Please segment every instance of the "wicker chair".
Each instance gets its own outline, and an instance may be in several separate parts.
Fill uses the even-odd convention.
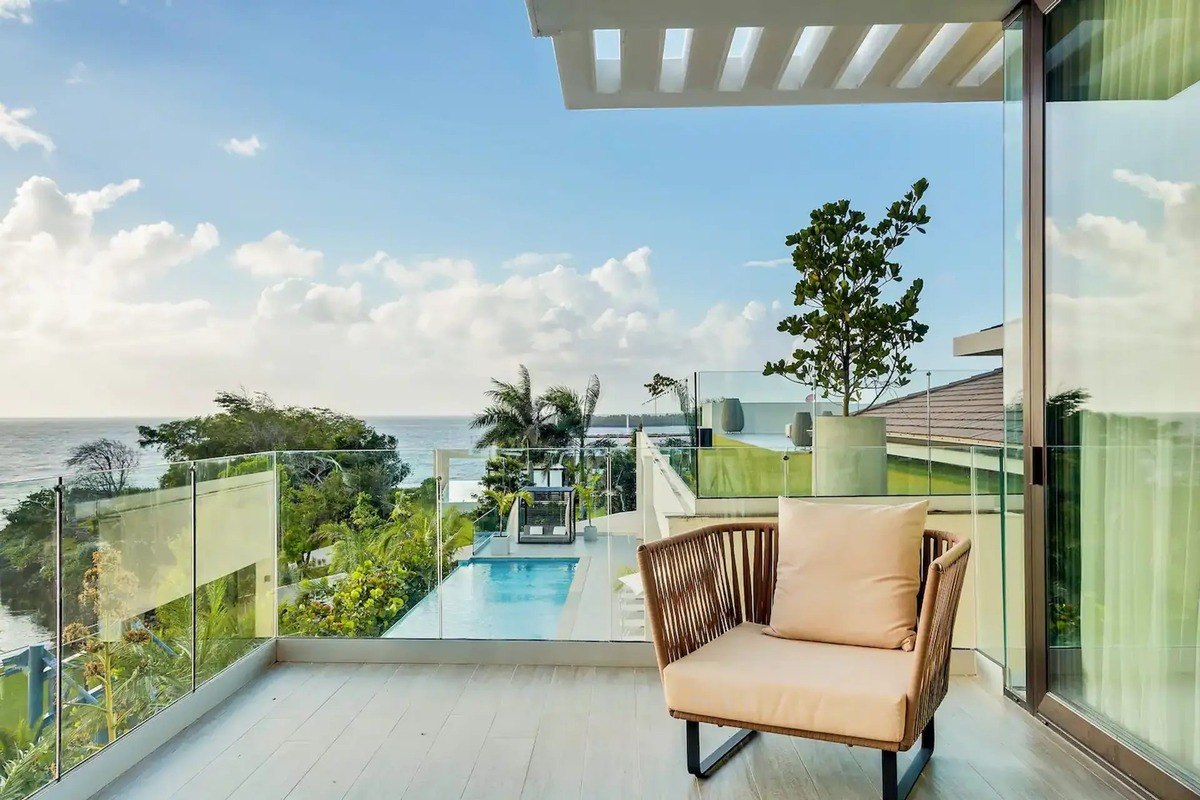
[[[968,560],[970,542],[940,531],[925,531],[922,546],[922,576],[918,602],[917,636],[914,653],[900,655],[905,671],[898,679],[902,687],[903,731],[895,741],[850,736],[819,730],[804,730],[765,722],[714,717],[681,708],[668,708],[671,716],[685,721],[688,772],[700,778],[709,776],[759,730],[873,748],[882,752],[882,798],[892,800],[907,797],[934,749],[934,713],[947,692],[952,631]],[[647,613],[660,672],[745,623],[769,624],[775,585],[778,535],[775,523],[733,523],[710,526],[638,547],[638,563],[644,584]],[[742,729],[709,756],[701,758],[699,742],[700,722]],[[920,739],[920,749],[902,779],[897,777],[897,752],[908,750]],[[837,657],[846,658],[882,653],[889,659],[894,652],[847,646]],[[775,639],[770,647],[804,647],[813,645]],[[729,685],[732,695],[746,686]]]

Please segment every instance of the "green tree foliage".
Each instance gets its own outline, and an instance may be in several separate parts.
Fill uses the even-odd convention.
[[[114,497],[126,491],[132,473],[140,464],[140,455],[137,450],[122,442],[107,438],[101,438],[75,446],[64,465],[78,474],[71,480],[80,491],[89,491],[100,497]]]
[[[615,513],[636,510],[637,456],[635,444],[631,442],[628,447],[613,447],[608,452],[612,497],[612,509]]]
[[[406,602],[403,593],[405,573],[397,563],[377,563],[367,560],[336,584],[323,580],[304,584],[295,603],[284,604],[280,609],[282,629],[292,634],[306,636],[379,637],[398,617]]]
[[[455,551],[472,543],[474,532],[472,520],[453,509],[442,514],[442,547],[437,546],[436,508],[419,501],[419,490],[398,490],[391,514],[385,519],[377,513],[369,497],[361,493],[344,521],[327,525],[323,532],[332,540],[333,554],[331,565],[334,572],[343,577],[302,582],[298,600],[280,607],[280,626],[285,634],[311,636],[377,636],[397,621],[403,611],[428,594],[453,568]],[[359,608],[356,602],[363,597],[343,588],[356,574],[373,575],[374,586],[388,585],[387,604]],[[367,612],[377,615],[366,619]]]
[[[156,426],[138,426],[141,447],[157,448],[168,461],[187,461],[272,451],[395,450],[396,437],[379,433],[360,419],[322,408],[278,406],[264,393],[254,394],[219,392],[214,402],[221,409],[218,413],[169,422]]]
[[[832,397],[841,397],[843,415],[850,415],[851,404],[872,393],[868,408],[891,386],[903,386],[914,369],[906,356],[907,349],[923,340],[929,327],[915,320],[923,281],[917,278],[892,302],[884,298],[884,290],[889,284],[901,282],[901,266],[895,259],[896,250],[915,232],[923,233],[931,218],[921,201],[929,183],[922,178],[898,201],[891,204],[884,218],[873,226],[867,225],[865,213],[852,209],[847,199],[826,204],[810,213],[810,226],[786,238],[799,278],[794,290],[794,304],[800,311],[781,320],[777,330],[804,342],[787,358],[766,364],[763,375],[781,375]]]
[[[601,394],[601,385],[598,376],[592,374],[582,393],[564,385],[552,386],[543,395],[544,402],[553,410],[555,427],[582,451],[586,448],[586,440]]]
[[[280,467],[280,525],[281,531],[280,554],[286,563],[296,564],[302,568],[308,567],[313,551],[330,545],[339,524],[347,520],[355,504],[356,493],[348,484],[343,471],[333,471],[322,480],[294,481],[290,463]]]
[[[482,431],[477,442],[478,447],[539,448],[563,446],[568,438],[554,423],[554,409],[543,396],[534,393],[529,370],[521,364],[518,370],[518,381],[511,383],[492,378],[492,388],[485,393],[489,404],[471,420],[471,428]]]
[[[527,485],[529,480],[527,460],[510,453],[500,453],[487,460],[481,482],[483,493],[476,498],[478,504],[476,510],[478,518],[482,518],[493,512],[499,512],[495,498],[499,495],[512,495]]]

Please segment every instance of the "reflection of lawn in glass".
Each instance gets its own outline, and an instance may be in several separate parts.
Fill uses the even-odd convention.
[[[27,678],[23,672],[18,672],[0,678],[0,730],[13,730],[26,720],[27,702]],[[43,710],[50,710],[51,699],[48,682],[44,689]]]
[[[784,455],[788,455],[786,496],[802,497],[811,495],[812,479],[812,454],[808,452],[781,453],[720,436],[714,436],[714,449],[700,449],[700,497],[775,497],[784,491]],[[942,495],[969,494],[971,490],[970,470],[963,466],[934,462],[931,484],[926,461],[889,456],[888,469],[888,490],[890,495]]]

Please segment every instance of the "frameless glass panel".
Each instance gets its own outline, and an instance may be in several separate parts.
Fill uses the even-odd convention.
[[[1001,665],[1004,660],[1004,616],[1002,524],[1001,503],[1002,467],[1001,460],[1003,448],[976,447],[970,449],[971,478],[972,556],[974,563],[975,592],[976,646],[979,651]]]
[[[428,452],[377,450],[292,452],[278,454],[279,530],[278,557],[279,593],[279,636],[379,637],[387,634],[404,613],[422,601],[435,587],[450,563],[450,551],[438,549],[436,484],[432,474],[414,472],[414,464],[430,464]]]
[[[24,481],[0,484],[0,798],[23,798],[52,781],[55,773],[55,728],[53,716],[56,701],[54,660],[56,656],[55,532],[56,528],[55,481]]]
[[[1024,21],[1018,16],[1004,31],[1004,98],[1002,104],[1003,136],[1003,400],[1003,441],[1006,452],[1003,493],[1002,533],[1005,648],[1001,660],[1005,667],[1005,684],[1016,693],[1023,693],[1026,685],[1025,591],[1024,574],[1025,552],[1023,450],[1024,357],[1023,342],[1024,290],[1024,180],[1026,169],[1024,154]]]
[[[196,632],[195,652],[198,686],[273,636],[275,631],[276,559],[276,481],[275,454],[268,453],[195,462],[196,488]]]
[[[1200,445],[1200,283],[1196,254],[1200,248],[1200,140],[1195,136],[1200,113],[1200,0],[1068,0],[1051,12],[1046,33],[1047,141],[1047,437],[1049,445],[1046,527],[1050,689],[1101,726],[1186,779],[1200,781]]]
[[[79,474],[67,481],[64,490],[63,568],[61,584],[64,630],[62,753],[64,771],[74,767],[192,690],[192,491],[189,465],[177,464],[164,473],[161,469]]]
[[[592,524],[584,528],[583,536],[585,551],[590,546],[603,545],[606,570],[604,599],[609,613],[609,627],[607,638],[615,640],[643,640],[647,638],[643,589],[637,566],[636,548],[643,541],[642,520],[636,507],[637,481],[635,454],[630,442],[623,445],[589,449],[585,454],[586,480],[582,506]]]

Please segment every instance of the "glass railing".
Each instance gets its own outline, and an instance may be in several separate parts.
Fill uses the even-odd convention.
[[[76,473],[66,478],[0,485],[5,502],[0,516],[0,649],[4,654],[0,706],[0,798],[22,798],[98,754],[275,635],[275,548],[277,479],[274,453],[114,471]]]
[[[923,446],[914,448],[899,444],[874,447],[846,446],[777,450],[746,444],[705,448],[658,448],[658,452],[697,499],[723,499],[789,497],[969,496],[975,494],[999,494],[1001,490],[1000,448],[987,446]],[[992,463],[984,469],[979,462],[985,452]]]
[[[274,453],[196,461],[195,499],[196,581],[194,647],[197,685],[203,684],[238,659],[274,637],[276,624],[275,596],[277,583],[275,551],[277,523],[276,489],[277,465]]]
[[[57,479],[0,484],[0,495],[4,504],[0,517],[0,652],[0,797],[19,799],[52,782],[58,773],[55,732],[57,639],[57,618],[56,605]]]
[[[1003,440],[1002,381],[999,371],[916,370],[899,385],[891,385],[877,392],[869,389],[845,404],[842,397],[777,376],[765,376],[758,372],[734,371],[697,373],[696,395],[701,427],[711,431],[713,446],[751,445],[773,450],[809,447],[820,443],[822,418],[849,415],[876,418],[884,428],[888,442],[939,445],[962,445],[981,441],[998,444]]]

